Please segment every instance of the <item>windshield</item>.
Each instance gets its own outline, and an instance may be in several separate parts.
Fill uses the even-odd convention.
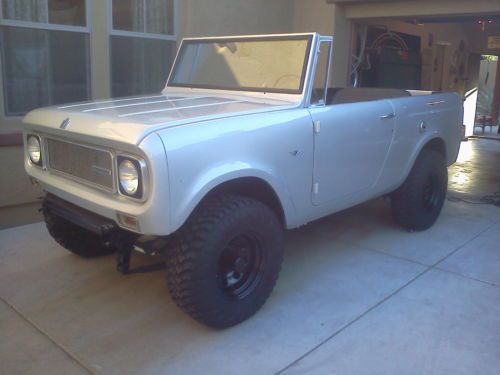
[[[182,43],[181,49],[176,60],[168,85],[182,87],[279,93],[300,94],[303,88],[312,35],[290,35],[253,38],[186,40]]]

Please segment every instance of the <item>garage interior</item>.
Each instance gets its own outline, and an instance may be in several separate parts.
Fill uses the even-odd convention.
[[[383,87],[430,91],[457,91],[464,99],[464,122],[466,126],[466,136],[478,135],[496,138],[500,136],[498,124],[498,110],[500,99],[500,66],[497,61],[500,49],[500,16],[493,15],[483,16],[433,16],[357,20],[353,25],[353,37],[350,84],[357,87]]]

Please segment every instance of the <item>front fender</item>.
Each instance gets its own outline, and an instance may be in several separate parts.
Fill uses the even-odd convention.
[[[248,177],[257,178],[267,183],[275,193],[279,200],[282,206],[284,215],[285,223],[289,223],[294,215],[295,208],[286,187],[286,184],[282,181],[270,170],[263,167],[258,167],[249,163],[238,161],[227,164],[223,164],[211,167],[196,178],[187,186],[171,186],[171,192],[170,229],[172,233],[182,226],[189,216],[202,200],[208,193],[222,184],[239,178]]]
[[[301,222],[300,218],[310,203],[310,199],[313,158],[313,136],[311,119],[308,110],[302,109],[268,112],[264,115],[260,114],[219,119],[166,129],[158,133],[164,144],[167,156],[169,173],[170,233],[179,229],[202,199],[214,188],[225,182],[244,177],[253,177],[262,180],[273,190],[283,209],[287,228],[296,227]]]

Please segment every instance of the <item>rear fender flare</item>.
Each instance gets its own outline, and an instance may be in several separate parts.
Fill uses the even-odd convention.
[[[434,132],[419,140],[413,152],[410,157],[409,161],[404,171],[402,180],[400,184],[404,182],[408,176],[415,163],[417,158],[430,142],[434,140],[439,140],[443,143],[444,147],[444,155],[446,159],[448,159],[446,147],[444,140],[438,132]]]

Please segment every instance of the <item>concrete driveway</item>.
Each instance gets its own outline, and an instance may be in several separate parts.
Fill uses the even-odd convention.
[[[165,287],[163,271],[123,276],[115,272],[114,257],[86,260],[66,252],[51,239],[41,223],[0,231],[0,374],[235,374],[307,373],[318,374],[499,374],[500,363],[500,207],[469,203],[500,188],[500,142],[475,140],[464,144],[458,163],[450,169],[450,196],[436,225],[427,232],[409,233],[392,223],[388,203],[379,199],[324,219],[288,233],[285,261],[276,289],[264,307],[250,320],[225,331],[213,331],[192,320],[175,307]],[[137,256],[134,262],[148,262],[148,258]]]

